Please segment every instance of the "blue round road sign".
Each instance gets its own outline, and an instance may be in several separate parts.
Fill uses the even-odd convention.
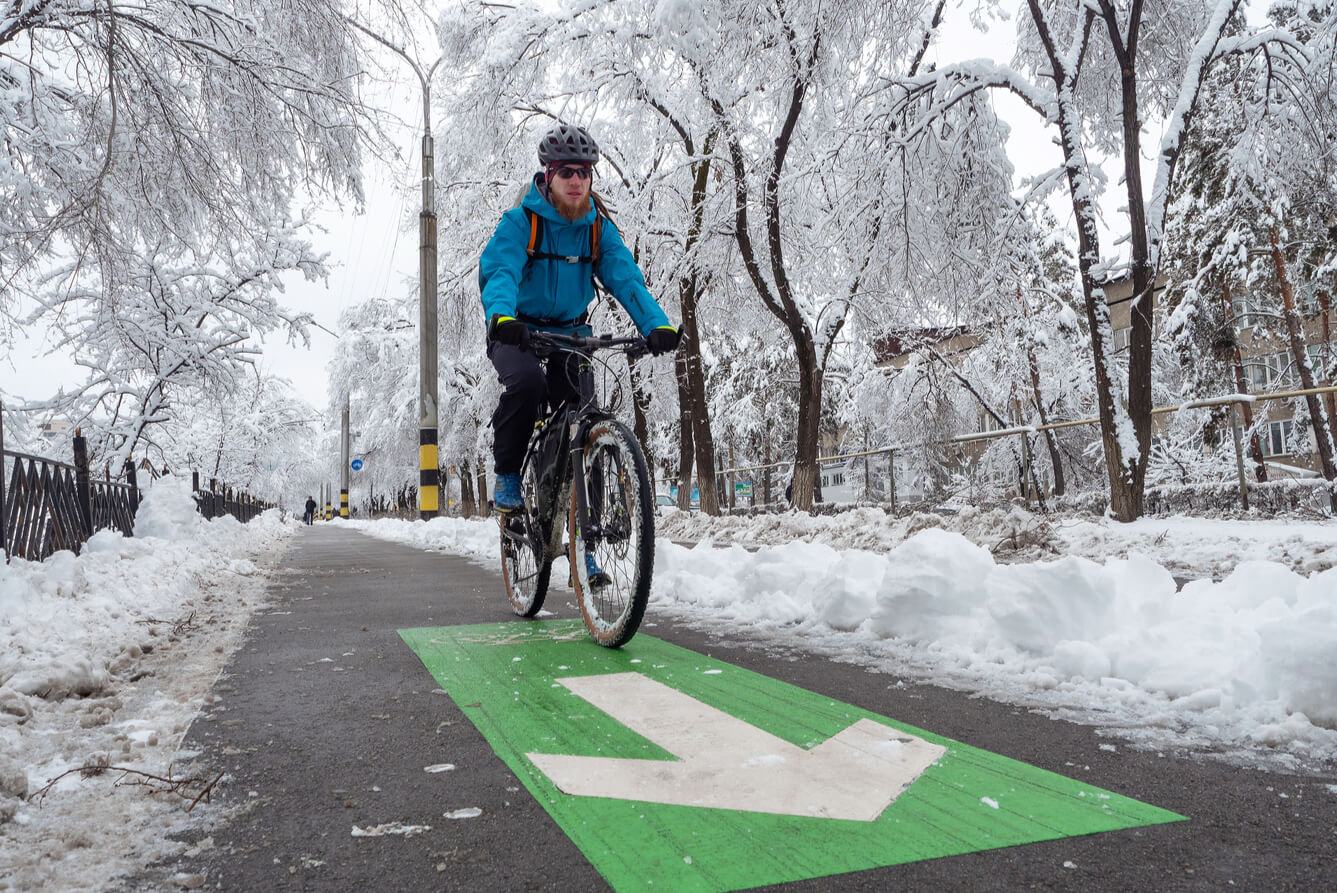
[[[363,461],[360,459],[354,459],[350,462],[350,466],[353,471],[360,471],[363,467]]]

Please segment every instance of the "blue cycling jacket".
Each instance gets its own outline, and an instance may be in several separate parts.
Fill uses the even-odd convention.
[[[567,222],[538,189],[539,173],[519,207],[506,211],[479,260],[479,288],[486,321],[497,315],[563,321],[578,319],[595,298],[589,263],[570,263],[563,260],[534,259],[526,271],[530,227],[525,208],[543,217],[542,243],[535,250],[563,256],[591,257],[590,235],[596,212],[592,200],[589,212],[576,222]],[[643,275],[612,222],[606,218],[600,226],[600,250],[595,273],[631,317],[643,336],[657,327],[671,325],[646,286]]]

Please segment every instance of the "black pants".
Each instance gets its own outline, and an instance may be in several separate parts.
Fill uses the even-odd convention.
[[[499,474],[520,472],[529,439],[541,411],[578,398],[578,369],[580,357],[572,353],[558,352],[544,362],[531,350],[523,350],[513,345],[488,342],[488,356],[497,371],[504,389],[492,418],[494,433],[494,471]]]

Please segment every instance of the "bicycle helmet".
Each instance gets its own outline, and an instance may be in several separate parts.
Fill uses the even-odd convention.
[[[546,165],[565,162],[587,162],[593,164],[599,160],[599,151],[597,143],[583,127],[567,124],[561,124],[549,131],[542,139],[538,148],[538,158],[541,164]]]

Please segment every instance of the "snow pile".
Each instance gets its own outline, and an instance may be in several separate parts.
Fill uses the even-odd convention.
[[[152,482],[137,512],[133,528],[135,537],[174,540],[188,540],[197,536],[204,521],[197,509],[188,480],[166,475]]]
[[[1140,555],[1097,562],[1072,556],[1046,562],[1003,564],[959,534],[929,529],[884,554],[837,550],[821,544],[797,543],[748,551],[737,545],[717,550],[706,543],[690,549],[660,540],[657,547],[653,608],[680,611],[704,622],[712,619],[820,643],[830,654],[858,653],[860,662],[900,662],[892,671],[917,670],[938,681],[955,682],[1031,704],[1035,693],[1051,693],[1046,702],[1110,717],[1135,712],[1165,717],[1152,723],[1198,730],[1188,736],[1212,744],[1254,744],[1331,760],[1337,753],[1337,583],[1337,568],[1303,577],[1274,562],[1243,562],[1222,581],[1195,580],[1178,592],[1174,578],[1160,565]]]
[[[500,537],[496,519],[476,519],[468,520],[444,517],[438,517],[427,522],[386,519],[375,521],[350,520],[333,522],[344,524],[374,537],[432,551],[439,551],[469,557],[483,562],[500,563]]]
[[[1016,508],[893,518],[874,508],[821,517],[796,514],[717,518],[679,512],[660,517],[650,615],[672,616],[719,631],[734,630],[876,668],[1047,710],[1063,718],[1100,725],[1147,746],[1177,745],[1231,752],[1242,759],[1272,761],[1284,767],[1337,759],[1337,605],[1337,524],[1152,518],[1131,524],[1038,517]],[[431,522],[358,522],[371,535],[496,563],[496,521],[439,518]]]
[[[1275,561],[1305,575],[1337,566],[1337,523],[1284,520],[1208,520],[1178,516],[1142,519],[1126,524],[1104,519],[1034,514],[1016,506],[1006,509],[964,508],[957,514],[915,513],[903,517],[889,516],[879,508],[860,508],[832,515],[813,517],[798,512],[713,518],[698,512],[672,512],[657,520],[657,535],[677,541],[694,542],[707,539],[716,544],[775,545],[796,541],[825,543],[834,547],[879,551],[890,550],[924,528],[955,531],[1002,560],[1014,563],[1075,554],[1097,560],[1140,552],[1181,577],[1222,576],[1242,560]]]
[[[181,738],[242,631],[250,613],[263,599],[266,580],[252,559],[275,549],[295,527],[283,524],[274,510],[243,526],[230,517],[208,522],[199,519],[180,481],[156,482],[141,505],[136,530],[145,535],[127,538],[112,530],[96,533],[79,556],[63,551],[40,563],[16,559],[0,566],[0,863],[0,889],[96,889],[108,878],[178,848],[162,834],[161,824],[182,819],[185,802],[175,795],[147,796],[143,787],[115,784],[126,774],[118,771],[74,773],[61,779],[42,797],[24,801],[66,771],[99,766],[125,767],[167,777]]]
[[[937,528],[956,531],[982,546],[1003,554],[1017,553],[1017,557],[1037,557],[1056,554],[1061,545],[1049,520],[1018,507],[1003,510],[966,507],[956,514],[917,512],[900,518],[875,507],[855,508],[829,515],[813,516],[794,511],[752,516],[727,516],[712,518],[700,512],[672,511],[656,520],[658,536],[692,543],[706,538],[717,544],[775,545],[797,541],[826,543],[841,548],[880,550],[890,549],[922,529]]]

